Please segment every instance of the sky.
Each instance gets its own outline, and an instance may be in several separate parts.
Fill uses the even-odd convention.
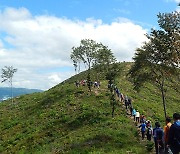
[[[0,70],[5,66],[12,66],[18,69],[13,78],[13,86],[18,87],[38,89],[46,90],[54,86],[75,74],[72,62],[70,59],[70,55],[73,46],[78,47],[81,39],[92,39],[97,42],[101,42],[111,49],[118,61],[132,61],[136,48],[141,47],[143,42],[147,41],[145,34],[150,32],[151,28],[158,29],[157,16],[159,12],[163,13],[175,11],[180,11],[180,9],[177,4],[180,3],[180,0],[0,0]],[[8,82],[0,84],[1,87],[5,87],[9,86]]]

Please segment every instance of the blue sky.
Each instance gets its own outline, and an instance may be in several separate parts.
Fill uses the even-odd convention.
[[[118,61],[131,61],[137,47],[141,46],[143,42],[147,40],[145,34],[149,32],[151,28],[158,28],[157,19],[157,15],[160,11],[162,13],[175,11],[180,9],[177,5],[180,0],[0,0],[0,64],[0,68],[7,66],[13,66],[18,69],[14,78],[14,87],[20,87],[31,88],[48,89],[68,78],[74,74],[74,69],[69,56],[73,46],[78,46],[81,39],[88,38],[93,39],[98,42],[101,42],[112,50]],[[7,86],[7,84],[5,83],[0,86]]]
[[[171,1],[165,0],[1,0],[0,4],[1,8],[6,7],[16,7],[14,8],[24,7],[28,9],[34,15],[46,14],[53,15],[59,17],[65,17],[71,19],[77,19],[84,20],[87,18],[103,19],[103,22],[109,23],[111,22],[118,17],[122,17],[127,18],[136,22],[152,25],[157,25],[157,20],[156,15],[160,12],[171,12],[175,10],[177,6],[176,2],[172,0]]]

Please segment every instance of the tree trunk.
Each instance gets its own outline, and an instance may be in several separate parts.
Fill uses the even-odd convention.
[[[165,120],[167,116],[166,111],[166,106],[165,97],[164,84],[164,76],[162,72],[161,71],[162,77],[162,81],[160,85],[160,87],[162,98],[163,105]]]
[[[113,93],[111,97],[112,105],[112,119],[114,117],[115,105],[115,98],[113,97],[115,97]]]
[[[10,79],[11,91],[11,100],[13,104],[13,89],[12,82],[12,78]]]
[[[89,66],[87,78],[87,83],[89,91],[91,92],[91,83],[90,72],[90,68]]]
[[[79,61],[78,69],[78,73],[80,73],[80,63]]]
[[[167,116],[166,109],[165,95],[164,89],[164,85],[162,85],[161,90],[162,98],[163,104],[164,112],[165,120]]]
[[[163,79],[158,81],[160,92],[161,90],[161,94],[163,106],[165,119],[166,119],[167,116],[166,109],[165,94],[165,93],[164,89],[165,91],[164,86],[164,81],[165,83],[164,75],[162,71],[160,71],[161,75],[162,78],[160,79]]]
[[[91,62],[89,58],[88,61],[88,68],[89,66],[88,70],[88,74],[87,79],[89,91],[91,92],[91,74],[90,76],[91,72]]]

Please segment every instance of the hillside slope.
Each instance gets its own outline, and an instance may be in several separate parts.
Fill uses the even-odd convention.
[[[120,102],[117,104],[115,112],[115,118],[111,118],[111,106],[109,100],[109,92],[107,89],[107,81],[103,80],[101,82],[101,88],[98,90],[93,88],[92,94],[88,92],[87,87],[76,88],[73,82],[77,79],[84,79],[85,74],[81,73],[43,93],[37,93],[30,95],[19,96],[13,104],[9,101],[0,104],[0,152],[3,153],[89,153],[87,152],[96,153],[143,153],[147,151],[143,143],[141,145],[137,130],[132,121],[127,116]],[[126,78],[126,74],[131,64],[129,63],[122,63],[123,70],[116,82],[121,92],[131,97],[135,108],[139,109],[140,112],[145,114],[152,121],[158,120],[163,121],[163,109],[159,92],[151,85],[147,85],[140,93],[136,93],[133,89],[131,83]],[[170,116],[173,112],[177,112],[180,107],[180,95],[175,91],[170,88],[167,98],[167,111]]]

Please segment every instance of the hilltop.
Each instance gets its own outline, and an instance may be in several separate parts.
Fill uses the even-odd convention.
[[[42,93],[36,93],[29,95],[24,95],[15,99],[13,105],[10,100],[0,104],[0,152],[3,153],[91,153],[136,153],[140,154],[147,153],[145,145],[147,143],[142,143],[137,130],[134,124],[130,118],[128,118],[121,102],[116,105],[115,116],[113,119],[111,116],[111,107],[109,99],[110,94],[107,88],[107,81],[102,77],[100,90],[92,88],[92,93],[88,92],[88,88],[83,86],[77,88],[74,84],[74,80],[83,80],[86,76],[86,72],[83,72],[75,76]],[[121,73],[116,81],[116,84],[123,94],[127,95],[132,98],[133,106],[146,116],[150,120],[154,123],[158,119],[163,125],[164,119],[163,108],[160,93],[153,85],[148,84],[138,93],[133,90],[133,86],[128,80],[126,75],[132,64],[133,63],[119,63],[122,68]],[[167,114],[172,116],[173,112],[178,112],[180,107],[180,94],[175,90],[170,87],[167,91]]]

